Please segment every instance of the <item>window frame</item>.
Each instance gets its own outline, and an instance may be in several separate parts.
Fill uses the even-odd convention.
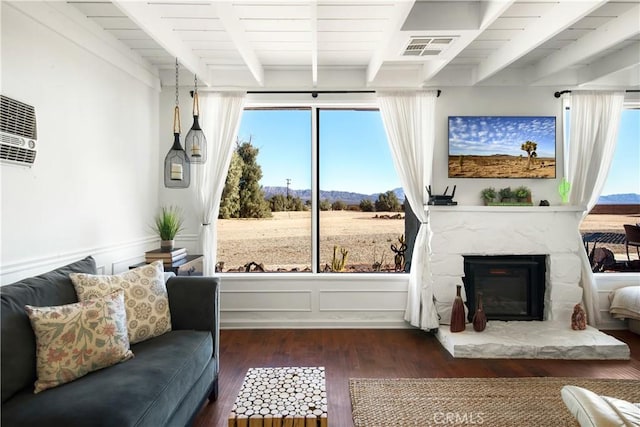
[[[320,151],[319,142],[319,116],[321,110],[379,110],[375,93],[324,94],[320,94],[318,98],[312,98],[311,94],[293,93],[295,94],[249,93],[246,98],[243,110],[309,109],[311,114],[311,188],[313,196],[311,200],[311,272],[299,273],[281,273],[287,276],[296,275],[323,277],[332,275],[320,271],[320,215],[319,206],[320,196],[319,155]],[[384,277],[390,275],[407,276],[408,271],[391,273],[358,273],[336,274],[342,277],[372,275]],[[267,273],[253,272],[250,275],[271,276],[278,273],[271,272]],[[235,276],[242,273],[223,273]]]

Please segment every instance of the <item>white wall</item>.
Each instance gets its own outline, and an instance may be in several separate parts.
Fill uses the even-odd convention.
[[[17,6],[2,2],[2,94],[34,106],[37,118],[38,152],[32,168],[0,164],[2,196],[0,280],[4,284],[62,265],[90,254],[95,255],[101,271],[107,273],[126,269],[131,262],[141,260],[145,249],[156,246],[156,239],[149,227],[158,204],[158,110],[159,94],[157,89],[126,71],[127,56],[110,50],[109,40],[102,40],[79,26],[67,25],[64,17],[57,12],[68,5],[38,5],[36,10],[43,16],[31,17],[21,9],[36,5]],[[105,53],[123,58],[118,67],[103,59]]]

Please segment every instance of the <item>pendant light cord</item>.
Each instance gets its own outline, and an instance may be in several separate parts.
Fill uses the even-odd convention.
[[[194,84],[193,105],[193,116],[199,116],[199,101],[198,94],[197,79],[197,75],[194,75]]]
[[[175,97],[174,120],[174,133],[180,134],[181,130],[180,118],[179,109],[179,65],[178,60],[176,57],[175,68]]]

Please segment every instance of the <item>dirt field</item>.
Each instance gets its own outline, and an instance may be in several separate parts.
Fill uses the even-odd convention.
[[[218,260],[224,263],[223,271],[244,271],[243,266],[251,261],[263,265],[267,271],[290,270],[296,268],[301,271],[311,268],[312,251],[311,234],[311,212],[277,212],[272,218],[258,220],[250,219],[218,220]],[[320,225],[320,237],[321,265],[330,264],[333,256],[333,246],[337,245],[348,250],[347,266],[346,271],[371,269],[371,265],[383,257],[383,271],[393,271],[394,255],[390,248],[391,243],[398,245],[398,236],[404,233],[404,221],[397,219],[376,219],[374,213],[343,211],[321,212]],[[623,224],[634,224],[640,221],[640,215],[588,215],[581,227],[581,232],[602,231],[624,233]],[[613,251],[617,260],[627,260],[624,245],[601,245]],[[631,259],[637,259],[634,250]]]
[[[532,162],[531,169],[527,170],[527,156],[519,157],[502,155],[488,156],[480,156],[464,155],[462,159],[462,166],[460,163],[460,156],[449,156],[449,177],[507,178],[555,178],[556,162],[554,158],[537,158]]]
[[[218,220],[218,260],[224,263],[223,271],[237,270],[249,262],[262,263],[267,271],[288,270],[295,268],[300,270],[311,269],[312,255],[311,228],[311,212],[276,212],[271,219],[240,219]],[[320,212],[320,243],[321,265],[331,264],[334,245],[347,249],[347,272],[350,266],[356,265],[360,268],[369,268],[376,261],[383,259],[384,268],[393,269],[394,254],[389,246],[394,243],[398,246],[398,237],[404,233],[404,221],[400,219],[378,219],[375,215],[393,214],[344,211]]]

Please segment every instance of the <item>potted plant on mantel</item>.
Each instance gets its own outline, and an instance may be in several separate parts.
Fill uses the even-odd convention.
[[[183,230],[183,220],[181,212],[179,208],[174,206],[167,207],[162,207],[160,213],[155,218],[155,231],[158,233],[161,240],[161,250],[165,251],[169,251],[173,250],[175,237],[179,232]]]
[[[531,203],[531,192],[529,188],[525,186],[520,186],[515,189],[514,192],[518,202],[523,203]]]
[[[485,206],[486,206],[494,202],[497,196],[497,193],[494,187],[489,187],[484,189],[481,192],[481,196],[484,202]]]
[[[485,205],[494,206],[531,206],[531,190],[525,186],[520,186],[513,190],[509,187],[503,188],[498,191],[495,188],[491,187],[486,188],[481,191],[481,196]]]
[[[514,194],[510,187],[506,187],[499,190],[498,195],[499,193],[499,201],[502,203],[511,203],[513,202]]]

